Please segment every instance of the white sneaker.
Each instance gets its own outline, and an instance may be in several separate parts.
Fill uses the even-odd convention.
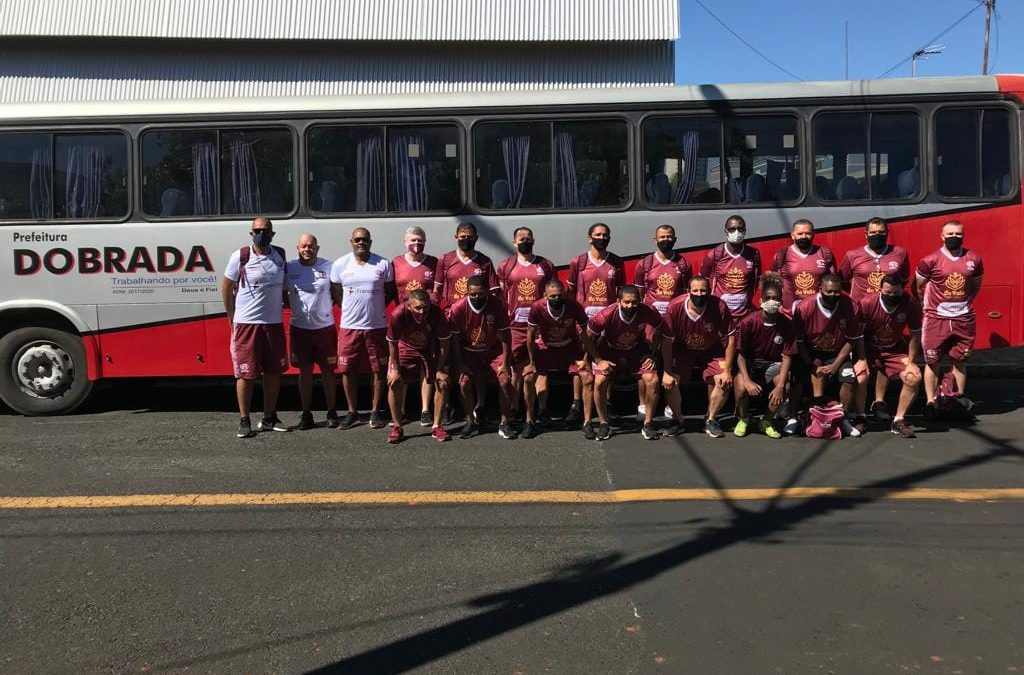
[[[674,414],[672,410],[669,406],[665,406],[664,411],[664,415],[665,417],[670,419],[674,419]]]
[[[784,426],[783,430],[783,434],[787,436],[792,436],[796,435],[799,431],[799,421],[795,418],[790,418]]]
[[[637,406],[637,411],[636,418],[638,422],[644,422],[646,415],[646,409],[645,405],[641,404]]]
[[[844,436],[857,438],[861,436],[861,432],[853,426],[849,418],[844,417],[841,423],[841,430]]]

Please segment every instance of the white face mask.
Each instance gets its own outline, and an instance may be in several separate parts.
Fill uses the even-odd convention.
[[[761,304],[761,309],[767,314],[775,314],[779,312],[781,308],[782,303],[778,300],[764,300]]]
[[[727,232],[727,242],[734,244],[739,244],[744,242],[745,236],[745,231],[736,230]]]

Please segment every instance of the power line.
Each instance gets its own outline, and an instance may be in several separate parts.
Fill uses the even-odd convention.
[[[699,6],[724,28],[735,37],[760,57],[795,80],[803,82],[803,79],[788,70],[770,58],[755,47],[741,36],[716,15],[700,0],[692,0]]]
[[[976,11],[984,6],[984,4],[976,4],[972,9],[967,12],[951,25],[934,37],[925,42],[919,49],[913,52],[908,56],[880,75],[877,79],[882,79],[898,68],[911,60],[916,52],[924,49],[933,44],[939,39],[951,31]]]

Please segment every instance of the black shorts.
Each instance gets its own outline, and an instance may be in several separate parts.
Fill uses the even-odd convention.
[[[781,362],[756,361],[748,366],[747,371],[752,381],[760,386],[764,389],[769,389],[774,386],[773,381],[780,372],[782,366]]]
[[[845,384],[854,384],[857,382],[852,359],[848,357],[839,367],[834,376],[838,382]],[[838,354],[833,353],[817,352],[818,351],[810,351],[812,371],[820,366],[832,364]]]

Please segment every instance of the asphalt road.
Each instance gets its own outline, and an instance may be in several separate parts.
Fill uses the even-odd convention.
[[[1016,501],[900,500],[888,496],[903,488],[1024,488],[1024,388],[1019,381],[986,381],[973,388],[984,414],[973,428],[931,427],[910,442],[882,432],[829,444],[803,439],[710,439],[697,433],[647,443],[628,429],[601,444],[584,440],[577,432],[547,433],[532,441],[502,441],[495,435],[438,445],[426,436],[388,447],[383,429],[318,430],[235,440],[230,387],[129,385],[102,392],[81,415],[35,420],[0,413],[0,497],[139,494],[441,491],[573,490],[600,493],[638,488],[769,488],[766,498],[620,504],[311,505],[82,509],[0,509],[0,672],[489,673],[1024,673],[1024,503]],[[872,487],[870,495],[844,499],[783,497],[790,486]]]

